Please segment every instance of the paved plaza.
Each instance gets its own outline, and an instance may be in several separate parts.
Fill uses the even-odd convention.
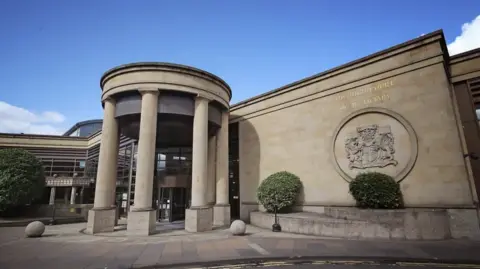
[[[173,225],[172,229],[160,229],[155,235],[146,237],[139,236],[129,237],[120,226],[117,232],[92,236],[81,232],[85,227],[86,223],[48,226],[42,238],[24,238],[24,227],[8,227],[0,228],[0,269],[40,268],[72,268],[139,268],[147,266],[151,268],[172,268],[177,265],[191,266],[187,268],[218,265],[224,261],[231,263],[257,266],[263,262],[271,262],[279,258],[291,261],[296,259],[337,260],[418,261],[428,261],[466,263],[480,262],[480,242],[458,240],[450,241],[365,241],[324,238],[284,233],[275,233],[250,226],[247,229],[247,235],[238,237],[231,236],[227,229],[219,229],[209,232],[192,234],[179,229]],[[301,268],[315,268],[329,265],[317,263],[313,265],[297,265]]]

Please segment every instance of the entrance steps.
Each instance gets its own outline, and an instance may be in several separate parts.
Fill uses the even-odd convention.
[[[386,239],[409,240],[442,240],[456,238],[480,240],[480,229],[476,210],[472,209],[414,209],[392,210],[365,210],[347,207],[326,207],[323,214],[308,212],[300,212],[277,215],[278,221],[282,228],[282,232],[329,237],[353,239]],[[250,213],[250,223],[255,226],[267,229],[271,229],[274,222],[274,214],[256,211]]]

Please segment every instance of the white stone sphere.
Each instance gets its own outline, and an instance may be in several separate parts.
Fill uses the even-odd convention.
[[[33,221],[26,226],[25,233],[27,237],[41,237],[45,230],[45,226],[42,222],[38,221]]]
[[[230,232],[234,235],[244,235],[246,231],[246,224],[241,220],[236,220],[232,222],[230,228]]]

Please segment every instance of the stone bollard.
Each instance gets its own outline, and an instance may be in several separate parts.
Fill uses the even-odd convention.
[[[33,221],[27,225],[25,229],[25,233],[26,237],[41,237],[45,230],[45,226],[42,222],[38,221]]]
[[[236,220],[234,221],[233,221],[230,227],[230,232],[234,235],[244,235],[246,231],[246,224],[241,220]]]

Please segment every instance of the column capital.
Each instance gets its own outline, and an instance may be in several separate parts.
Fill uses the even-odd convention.
[[[150,87],[146,87],[144,88],[139,88],[138,90],[142,95],[146,93],[154,93],[158,95],[159,94],[159,90],[158,88]]]
[[[103,100],[103,103],[107,103],[108,102],[114,104],[116,104],[116,100],[111,96],[109,96]]]
[[[195,96],[195,100],[200,100],[198,101],[202,100],[206,100],[208,102],[212,101],[213,99],[204,95],[199,94]]]

